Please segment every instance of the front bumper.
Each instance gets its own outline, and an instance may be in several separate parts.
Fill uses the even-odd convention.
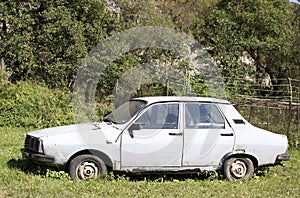
[[[53,163],[55,159],[53,156],[33,152],[25,148],[23,148],[22,150],[21,148],[22,156],[23,158],[27,158],[37,162],[49,163]]]

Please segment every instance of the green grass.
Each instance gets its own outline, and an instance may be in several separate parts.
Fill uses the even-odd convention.
[[[27,130],[20,128],[0,128],[0,198],[3,197],[298,197],[300,193],[300,151],[289,151],[291,158],[291,162],[285,162],[286,167],[271,167],[268,171],[264,171],[257,174],[263,176],[255,176],[251,179],[246,181],[234,182],[216,178],[213,174],[205,177],[201,176],[154,176],[146,178],[140,177],[116,176],[109,175],[106,179],[79,181],[71,181],[66,173],[35,166],[21,159],[20,147],[21,149]]]

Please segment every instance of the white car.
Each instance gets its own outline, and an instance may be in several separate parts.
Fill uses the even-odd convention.
[[[238,180],[250,178],[256,168],[261,166],[278,165],[282,161],[287,161],[291,158],[286,154],[288,147],[288,141],[286,136],[274,133],[255,127],[245,120],[228,101],[211,98],[193,97],[145,97],[130,100],[122,105],[98,123],[80,124],[45,129],[31,132],[27,134],[24,147],[22,151],[23,156],[37,162],[45,163],[61,167],[68,171],[72,179],[84,179],[104,176],[108,170],[136,173],[157,172],[169,172],[176,173],[201,171],[205,170],[214,171],[221,171],[228,180]]]

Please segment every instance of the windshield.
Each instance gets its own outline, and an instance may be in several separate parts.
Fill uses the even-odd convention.
[[[104,118],[104,121],[110,121],[117,124],[121,124],[126,122],[128,121],[136,115],[136,113],[140,110],[146,105],[146,101],[138,100],[132,100],[123,104],[116,109],[111,113]]]

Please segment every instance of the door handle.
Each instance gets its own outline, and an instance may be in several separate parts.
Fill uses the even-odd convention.
[[[222,133],[219,135],[224,136],[233,136],[235,134],[231,133]]]
[[[182,133],[169,133],[169,135],[176,136],[182,136],[184,134]]]

